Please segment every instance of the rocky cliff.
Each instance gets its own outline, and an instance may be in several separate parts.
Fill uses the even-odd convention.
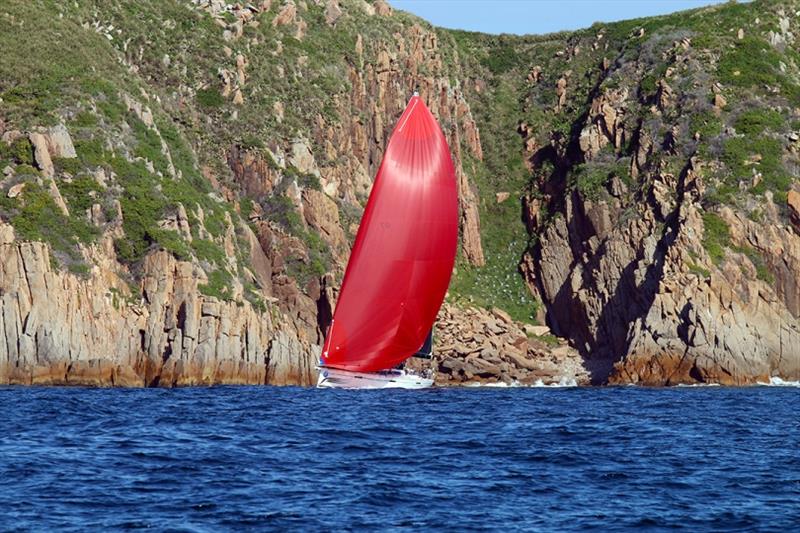
[[[534,239],[522,262],[525,277],[548,306],[547,321],[557,334],[567,336],[582,353],[597,382],[663,384],[706,382],[738,384],[769,381],[770,376],[797,378],[800,372],[797,290],[797,231],[794,220],[798,171],[797,129],[800,124],[797,55],[791,50],[797,23],[797,5],[785,3],[722,6],[648,21],[634,21],[626,38],[615,40],[620,28],[598,28],[567,40],[563,72],[556,71],[554,115],[570,115],[563,131],[536,132],[533,120],[520,121],[525,153],[536,179],[523,201],[526,221]],[[527,89],[528,99],[540,101],[547,89],[543,70]],[[587,65],[591,65],[577,81],[572,65]]]
[[[477,381],[675,384],[701,382],[736,384],[800,377],[800,288],[800,193],[796,192],[800,121],[800,58],[794,48],[799,5],[792,1],[733,4],[541,37],[494,36],[437,29],[380,1],[263,1],[245,4],[214,0],[58,4],[12,1],[1,8],[0,104],[0,248],[0,383],[163,386],[222,383],[309,384],[363,206],[395,121],[416,86],[440,122],[452,148],[459,186],[461,246],[454,279],[437,327],[438,379],[443,385]]]
[[[85,279],[51,269],[50,249],[41,242],[14,243],[10,226],[4,225],[0,227],[1,240],[0,289],[3,296],[0,328],[5,340],[1,352],[0,381],[15,384],[152,386],[215,384],[309,383],[313,378],[315,358],[294,336],[285,334],[283,325],[258,312],[248,302],[243,305],[202,298],[197,286],[206,276],[192,262],[179,261],[165,251],[151,253],[144,261],[141,283],[134,295],[124,281],[110,269],[97,267]]]
[[[462,166],[461,149],[479,162],[482,156],[478,129],[450,66],[441,60],[436,32],[416,19],[394,15],[387,3],[273,3],[241,4],[201,1],[97,6],[89,2],[67,7],[11,3],[1,13],[13,30],[4,36],[3,49],[12,52],[4,66],[0,131],[4,174],[2,211],[5,257],[2,285],[5,344],[0,352],[0,383],[163,385],[230,383],[310,384],[323,333],[328,323],[357,223],[389,135],[413,88],[419,87],[454,145],[461,198],[462,253],[468,264],[483,264],[479,215],[472,183]],[[61,38],[72,43],[30,65],[15,41],[34,20],[49,19],[32,46],[43,52]]]

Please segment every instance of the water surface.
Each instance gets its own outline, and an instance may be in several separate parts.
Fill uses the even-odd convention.
[[[788,530],[800,524],[800,388],[784,387],[643,389],[633,388],[434,389],[425,391],[350,391],[257,387],[230,387],[146,390],[0,387],[0,530],[145,528],[193,531],[246,530],[483,530],[488,527],[510,530],[685,528],[692,530]]]

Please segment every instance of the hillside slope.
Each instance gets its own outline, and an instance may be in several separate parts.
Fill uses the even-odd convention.
[[[582,379],[585,364],[595,382],[673,383],[707,381],[738,383],[800,376],[798,264],[800,197],[792,188],[797,178],[800,119],[800,58],[794,47],[800,5],[792,1],[734,4],[538,37],[493,36],[437,29],[380,1],[268,1],[237,5],[219,0],[63,3],[13,0],[0,8],[5,30],[0,36],[0,167],[4,174],[0,199],[0,333],[0,382],[165,385],[201,383],[309,383],[359,218],[392,127],[416,85],[450,140],[459,181],[461,243],[458,262],[439,332],[441,381]],[[546,335],[538,320],[575,347]]]
[[[493,116],[513,116],[517,121],[517,149],[532,177],[521,195],[523,217],[532,238],[519,266],[529,286],[545,303],[548,323],[556,334],[568,337],[584,358],[598,382],[665,384],[707,382],[737,384],[768,380],[773,375],[796,378],[800,370],[798,264],[800,194],[795,189],[800,167],[800,60],[795,43],[800,5],[795,2],[757,2],[728,5],[606,25],[550,39],[500,37],[489,41],[490,51],[481,60],[493,74],[483,97]],[[480,57],[487,44],[487,37],[456,33],[460,52]],[[482,128],[485,153],[490,151],[486,128]],[[496,138],[510,138],[510,123]]]

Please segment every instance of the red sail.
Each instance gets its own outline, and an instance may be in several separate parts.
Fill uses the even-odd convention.
[[[433,324],[448,287],[456,255],[458,210],[455,173],[448,145],[437,122],[420,98],[414,95],[400,118],[390,140],[367,203],[347,268],[331,326],[323,348],[322,364],[347,370],[369,372],[392,368],[411,356],[421,347]]]

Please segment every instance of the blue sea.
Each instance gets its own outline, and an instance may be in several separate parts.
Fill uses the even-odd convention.
[[[690,531],[795,530],[800,526],[800,387],[704,388],[584,388],[434,389],[423,391],[353,391],[258,387],[230,387],[140,390],[0,387],[0,530],[97,530],[142,529],[179,531],[278,530],[438,530],[457,531],[686,529]]]

